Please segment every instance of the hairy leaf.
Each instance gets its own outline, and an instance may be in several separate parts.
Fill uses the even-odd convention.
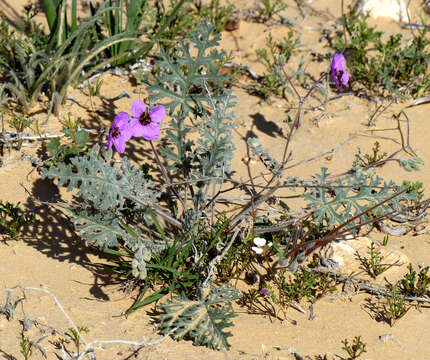
[[[73,157],[70,164],[59,163],[57,167],[51,167],[47,170],[43,170],[43,176],[51,179],[58,178],[59,185],[67,186],[68,191],[78,188],[78,195],[82,196],[85,200],[89,201],[98,209],[102,211],[109,209],[123,208],[125,199],[139,199],[139,206],[147,206],[156,200],[156,194],[152,189],[152,182],[144,177],[143,173],[130,164],[126,158],[123,158],[120,168],[111,165],[110,162],[112,154],[111,151],[104,152],[104,158],[99,155],[99,146],[95,145],[88,156]]]
[[[202,299],[197,301],[190,300],[184,296],[177,296],[162,305],[163,310],[167,313],[160,316],[161,324],[161,331],[165,334],[172,332],[174,339],[181,339],[185,337],[192,339],[195,345],[206,345],[211,348],[216,349],[228,349],[230,346],[227,340],[231,333],[225,331],[225,328],[232,326],[231,319],[236,316],[231,306],[231,302],[239,298],[238,292],[235,288],[229,287],[221,287],[219,288],[211,288],[208,295]]]
[[[191,45],[181,39],[173,54],[168,53],[163,50],[160,53],[162,60],[157,63],[161,70],[161,74],[157,79],[157,84],[151,84],[148,88],[150,95],[150,100],[154,102],[158,100],[167,98],[169,102],[165,104],[172,115],[177,107],[181,105],[185,116],[191,113],[197,116],[205,114],[204,105],[208,103],[208,97],[204,88],[205,83],[213,84],[219,87],[221,87],[224,80],[226,80],[226,76],[220,74],[217,64],[223,61],[226,55],[225,51],[214,50],[213,48],[219,45],[220,35],[210,38],[215,29],[214,25],[204,23],[198,26],[198,31],[192,34],[191,39]],[[192,55],[196,49],[197,55]],[[193,50],[191,54],[191,47],[195,48]]]
[[[309,191],[302,195],[303,199],[311,201],[308,205],[314,209],[314,218],[316,222],[322,225],[326,225],[331,229],[345,222],[349,219],[365,211],[369,208],[389,198],[395,193],[403,189],[391,181],[388,183],[383,181],[381,177],[367,174],[358,167],[354,168],[353,174],[335,180],[331,180],[327,168],[323,167],[321,173],[317,175],[318,180]],[[413,200],[417,200],[417,194],[414,192],[404,192],[399,196],[373,210],[372,214],[381,214],[388,213],[394,210],[403,208],[401,202],[408,204]],[[370,220],[370,216],[366,214],[361,217],[362,222]],[[349,225],[354,227],[354,222]]]

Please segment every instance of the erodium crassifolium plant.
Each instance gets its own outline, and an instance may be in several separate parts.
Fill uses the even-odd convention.
[[[141,280],[164,279],[169,284],[158,293],[156,300],[172,292],[180,293],[182,298],[176,298],[175,302],[186,308],[192,303],[192,310],[172,314],[172,305],[166,305],[167,315],[176,319],[168,321],[164,316],[161,331],[172,334],[176,338],[182,338],[185,334],[197,343],[204,343],[213,348],[228,348],[227,335],[222,329],[231,325],[230,320],[234,314],[230,307],[231,301],[237,297],[237,290],[227,287],[202,286],[208,274],[209,261],[217,255],[217,248],[213,242],[209,244],[198,237],[213,225],[206,209],[213,194],[209,191],[229,169],[234,149],[232,138],[234,97],[231,92],[223,88],[226,77],[218,73],[219,65],[226,57],[225,51],[219,52],[213,48],[219,44],[220,36],[211,36],[215,28],[211,25],[201,25],[191,38],[190,42],[181,41],[173,53],[161,51],[154,83],[149,84],[150,102],[163,100],[165,105],[149,106],[139,100],[134,101],[131,108],[131,117],[126,111],[116,115],[110,130],[107,149],[95,145],[88,155],[74,157],[69,164],[62,163],[44,170],[44,176],[56,180],[70,191],[75,190],[81,201],[70,209],[76,229],[87,242],[101,248],[118,248],[132,257],[130,274]],[[113,147],[121,154],[125,152],[127,143],[137,137],[149,141],[153,150],[153,155],[162,175],[161,181],[155,181],[142,170],[132,165],[125,155],[119,163],[112,160]],[[169,129],[161,135],[167,145],[156,147],[153,141],[160,137],[160,126],[167,110],[172,119],[168,125]],[[189,137],[190,125],[195,126],[199,135],[195,142]],[[183,275],[185,265],[189,275],[187,284],[179,276],[179,269]],[[187,321],[191,315],[205,313],[205,317],[197,317],[198,321]],[[160,206],[161,195],[171,206]],[[171,183],[172,176],[178,180],[176,185]],[[170,260],[163,263],[163,257]]]
[[[232,140],[234,96],[224,86],[228,78],[218,72],[226,57],[226,52],[217,50],[221,35],[214,35],[214,25],[202,24],[189,40],[183,40],[172,50],[160,50],[153,82],[148,82],[149,106],[140,100],[134,100],[131,106],[131,115],[127,112],[118,113],[113,120],[106,146],[102,148],[97,144],[88,154],[73,157],[68,164],[61,163],[44,170],[44,177],[56,179],[70,191],[74,190],[80,201],[70,208],[75,226],[83,238],[89,243],[128,259],[127,267],[122,263],[120,267],[127,274],[141,280],[143,291],[131,309],[136,309],[174,293],[170,301],[161,306],[166,313],[160,317],[162,333],[178,338],[191,338],[195,344],[204,344],[215,349],[228,348],[226,327],[231,326],[230,320],[234,315],[230,304],[238,297],[238,290],[224,285],[214,285],[215,268],[230,250],[234,251],[234,239],[247,246],[250,239],[245,229],[238,237],[242,222],[236,219],[247,212],[246,208],[232,219],[215,215],[214,201],[222,190],[223,180],[228,178],[234,149]],[[302,196],[307,202],[314,228],[329,231],[349,221],[351,227],[410,203],[415,195],[383,180],[355,163],[352,170],[335,178],[330,177],[326,169],[312,180],[308,181],[286,175],[284,169],[286,162],[277,160],[253,138],[247,143],[275,178],[282,179],[284,185],[303,190]],[[149,142],[152,152],[147,155],[158,166],[159,172],[149,172],[135,166],[123,155],[134,138],[142,138]],[[338,67],[334,77],[345,85],[341,72],[344,68]],[[120,153],[121,161],[113,161],[112,154],[113,148]],[[171,119],[166,130],[162,131],[167,113]],[[258,249],[263,243],[254,242]],[[191,135],[191,128],[198,132]],[[145,297],[150,288],[153,292]]]

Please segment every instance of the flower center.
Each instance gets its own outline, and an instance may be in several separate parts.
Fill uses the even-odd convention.
[[[114,127],[112,131],[112,137],[116,138],[120,136],[120,131],[118,127]]]
[[[147,125],[151,123],[151,119],[148,112],[146,111],[142,113],[139,118],[139,122],[143,125]]]

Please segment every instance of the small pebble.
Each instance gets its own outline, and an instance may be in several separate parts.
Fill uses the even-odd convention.
[[[236,18],[232,18],[227,20],[224,29],[227,31],[231,31],[229,32],[239,29],[240,20]]]
[[[385,343],[389,340],[395,341],[394,340],[394,336],[391,334],[384,334],[379,336],[379,340],[383,343]]]

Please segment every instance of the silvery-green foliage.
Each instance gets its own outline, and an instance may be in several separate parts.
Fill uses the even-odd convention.
[[[160,318],[161,322],[161,331],[165,334],[171,333],[174,338],[178,340],[185,338],[191,338],[195,345],[206,345],[211,348],[216,349],[228,349],[230,346],[227,340],[231,333],[225,331],[225,328],[232,326],[231,319],[236,316],[232,308],[231,303],[239,298],[239,291],[232,287],[223,286],[218,288],[211,287],[208,294],[199,300],[190,300],[184,296],[177,296],[161,306],[165,312]]]
[[[136,253],[135,251],[134,258],[131,263],[132,267],[132,275],[137,278],[141,279],[145,279],[147,275],[146,265],[146,261],[147,262],[151,260],[151,253],[142,243]]]
[[[266,168],[276,176],[283,176],[283,171],[280,171],[281,167],[281,163],[277,160],[269,153],[267,149],[263,148],[258,139],[259,138],[248,138],[247,141],[248,145],[250,148],[253,155],[258,156]]]
[[[403,190],[392,181],[387,183],[380,177],[376,175],[371,175],[357,167],[353,168],[352,174],[331,180],[327,168],[323,167],[320,174],[316,175],[319,180],[301,196],[306,200],[310,201],[308,205],[314,210],[314,221],[318,224],[325,226],[331,229],[346,222],[351,218],[365,211],[375,205],[389,198],[395,194]],[[416,192],[404,192],[383,204],[371,212],[381,215],[392,212],[394,210],[399,210],[406,204],[410,204],[412,200],[417,200],[417,196]],[[366,212],[361,218],[361,222],[365,222],[371,219]],[[353,222],[348,226],[354,226]]]
[[[220,52],[213,47],[219,45],[220,35],[212,36],[215,27],[210,24],[203,24],[198,27],[198,32],[193,33],[189,42],[182,40],[172,53],[161,52],[162,60],[156,63],[161,72],[156,78],[156,82],[148,87],[151,101],[163,100],[165,105],[170,111],[172,119],[166,132],[168,146],[160,148],[161,153],[166,161],[168,169],[177,176],[191,184],[183,189],[192,193],[186,196],[193,199],[193,222],[189,215],[191,210],[184,212],[184,223],[186,232],[195,226],[202,216],[200,209],[204,208],[208,197],[207,186],[217,181],[212,178],[217,176],[222,177],[225,172],[229,170],[234,148],[232,141],[232,130],[235,125],[233,120],[234,114],[232,110],[235,104],[232,92],[221,88],[227,77],[219,74],[219,64],[225,62],[226,54],[224,50]],[[190,125],[196,126],[199,134],[196,141],[189,140]],[[187,218],[185,224],[185,214]]]
[[[173,147],[163,149],[162,154],[168,161],[170,170],[188,174],[195,169],[199,170],[197,176],[203,174],[213,174],[228,160],[232,158],[233,145],[229,144],[233,125],[231,108],[235,105],[231,92],[221,89],[213,90],[214,86],[220,88],[227,77],[219,74],[218,64],[224,62],[226,55],[225,51],[220,52],[212,48],[219,45],[220,35],[212,36],[215,27],[210,24],[201,24],[191,38],[191,43],[181,41],[172,54],[164,52],[160,54],[162,60],[156,63],[160,70],[160,74],[156,79],[156,83],[149,86],[150,100],[155,101],[163,99],[173,118],[166,133],[168,139]],[[187,138],[190,130],[185,123],[189,115],[198,127],[200,138],[197,149],[194,148],[195,143]]]
[[[73,157],[70,164],[59,163],[57,167],[51,167],[48,169],[44,169],[42,175],[51,179],[57,178],[60,186],[67,186],[68,191],[78,188],[78,195],[84,199],[91,202],[95,208],[104,211],[110,209],[119,209],[124,207],[125,200],[129,199],[133,200],[138,198],[140,207],[147,206],[156,200],[157,194],[152,188],[152,181],[146,178],[142,172],[129,163],[125,157],[122,159],[120,167],[112,166],[110,162],[112,155],[112,151],[102,151],[103,156],[99,156],[99,146],[95,145],[88,156]]]
[[[76,211],[72,219],[76,229],[83,237],[90,244],[101,248],[118,246],[121,239],[127,239],[126,242],[133,246],[137,241],[120,226],[120,222],[117,215],[115,213],[108,211],[92,213],[82,210],[80,211]]]
[[[12,319],[17,306],[20,302],[24,300],[24,298],[18,298],[14,300],[12,298],[12,292],[11,290],[7,290],[7,296],[6,301],[4,306],[0,306],[0,315],[5,315],[7,320],[11,320]]]
[[[230,163],[233,158],[233,152],[235,148],[232,141],[232,130],[235,126],[233,119],[235,114],[230,110],[237,104],[232,101],[233,96],[231,91],[225,91],[219,102],[213,105],[213,113],[210,115],[205,115],[198,128],[201,136],[197,139],[197,160],[199,164],[197,170],[198,176],[203,177],[218,176],[222,175],[221,167],[224,166],[224,171],[230,171]]]
[[[208,96],[204,88],[205,84],[214,84],[220,88],[227,77],[220,74],[216,63],[222,63],[226,56],[225,50],[220,52],[214,48],[219,45],[220,35],[212,36],[216,26],[210,24],[204,23],[198,26],[198,30],[191,35],[191,44],[181,39],[172,54],[161,49],[159,56],[163,59],[155,64],[159,67],[161,72],[157,79],[156,84],[151,84],[148,88],[150,95],[149,100],[155,102],[161,99],[169,99],[169,102],[165,103],[171,114],[180,106],[182,110],[181,115],[186,117],[191,113],[197,116],[202,116],[206,112],[203,106],[209,104]],[[218,94],[211,94],[216,101],[218,98]]]
[[[419,171],[420,169],[420,165],[421,167],[424,163],[423,159],[419,157],[413,157],[411,158],[404,158],[399,160],[399,162],[403,169],[407,171]]]
[[[86,241],[93,245],[101,248],[122,246],[135,255],[132,264],[133,275],[141,279],[146,277],[146,262],[150,260],[151,254],[159,252],[165,248],[165,244],[160,244],[142,237],[141,230],[136,226],[132,227],[126,223],[120,211],[126,206],[126,199],[130,200],[134,207],[145,213],[151,203],[156,201],[158,194],[153,189],[152,181],[146,178],[143,172],[136,168],[124,157],[121,162],[120,166],[113,165],[111,161],[112,152],[99,149],[96,144],[88,155],[72,158],[70,164],[58,163],[58,167],[52,166],[48,169],[43,169],[43,176],[52,179],[58,178],[59,185],[67,186],[68,191],[78,189],[77,193],[84,201],[84,205],[81,209],[71,208],[72,220],[77,230]]]

